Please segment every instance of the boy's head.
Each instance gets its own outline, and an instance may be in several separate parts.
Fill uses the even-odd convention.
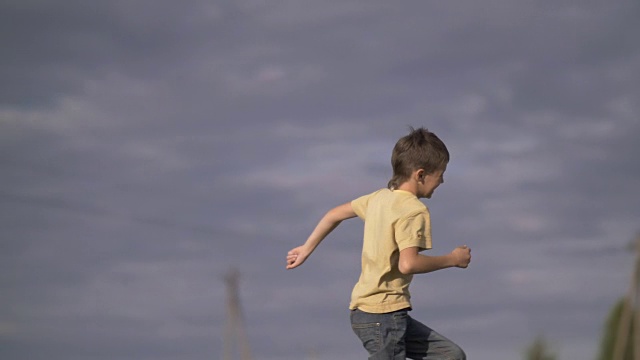
[[[445,145],[436,135],[422,127],[417,129],[410,128],[410,134],[399,139],[394,148],[392,154],[391,162],[393,171],[393,175],[388,184],[388,188],[395,189],[405,182],[410,179],[414,171],[423,169],[425,174],[431,174],[438,170],[443,170],[449,161],[449,153]]]

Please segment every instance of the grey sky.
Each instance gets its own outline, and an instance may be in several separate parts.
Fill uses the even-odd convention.
[[[633,257],[624,248],[639,230],[640,139],[640,5],[633,1],[485,1],[429,2],[266,0],[184,1],[6,1],[0,3],[0,220],[0,356],[4,359],[120,359],[220,359],[226,314],[223,275],[235,267],[241,271],[241,299],[255,359],[361,359],[367,355],[349,327],[347,306],[351,289],[359,274],[360,220],[343,223],[299,270],[284,271],[285,251],[303,242],[325,210],[386,185],[390,175],[389,157],[394,143],[411,126],[427,126],[444,140],[453,156],[442,185],[428,202],[433,222],[434,254],[442,254],[463,243],[474,249],[471,268],[417,276],[412,285],[414,316],[457,341],[474,360],[516,359],[538,333],[550,339],[563,359],[594,359],[602,325],[609,307],[627,290]]]

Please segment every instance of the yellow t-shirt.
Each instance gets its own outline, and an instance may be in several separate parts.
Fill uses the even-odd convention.
[[[409,247],[418,247],[422,250],[431,248],[431,236],[430,217],[428,209],[416,196],[409,192],[401,190],[382,189],[356,199],[351,202],[353,210],[364,222],[364,229],[362,259],[362,271],[358,282],[353,289],[350,306],[352,310],[357,308],[363,311],[373,313],[386,313],[411,307],[410,300],[409,285],[412,279],[412,275],[404,275],[398,270],[399,251]]]

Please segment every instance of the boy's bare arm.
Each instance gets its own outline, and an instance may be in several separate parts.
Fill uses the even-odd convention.
[[[315,249],[325,237],[329,234],[344,220],[357,216],[349,202],[336,207],[327,212],[319,222],[304,244],[289,251],[287,255],[287,269],[292,269],[301,265]]]
[[[471,260],[470,250],[466,245],[458,247],[448,254],[441,256],[434,256],[420,255],[418,247],[410,247],[400,251],[399,262],[398,266],[401,273],[406,274],[413,274],[426,273],[452,267],[466,268]]]

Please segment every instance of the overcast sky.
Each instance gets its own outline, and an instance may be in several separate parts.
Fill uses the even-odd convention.
[[[10,360],[220,360],[227,317],[224,275],[234,268],[240,271],[240,298],[254,359],[357,360],[367,355],[349,326],[349,295],[359,273],[362,222],[357,218],[342,224],[300,269],[285,271],[285,252],[304,241],[321,216],[332,207],[385,186],[391,175],[390,156],[393,144],[413,126],[430,128],[446,143],[452,155],[444,183],[428,201],[433,223],[433,254],[444,254],[464,243],[472,248],[473,260],[468,270],[452,269],[413,278],[413,315],[460,344],[472,360],[516,360],[539,333],[549,339],[562,360],[594,359],[607,311],[628,288],[634,256],[625,248],[640,229],[640,45],[640,2],[632,0],[594,1],[310,1],[306,0],[62,1],[3,0],[0,5],[0,358]]]

